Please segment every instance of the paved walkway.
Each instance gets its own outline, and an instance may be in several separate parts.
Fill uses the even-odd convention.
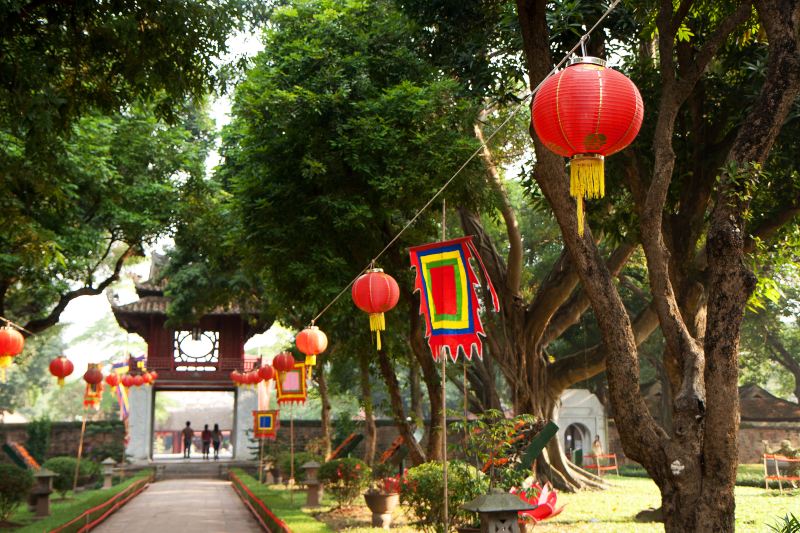
[[[183,533],[238,533],[261,532],[260,527],[227,481],[207,479],[183,479],[159,481],[153,484],[94,530],[98,533]]]

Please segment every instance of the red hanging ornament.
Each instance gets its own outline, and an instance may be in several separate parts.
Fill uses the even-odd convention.
[[[90,407],[99,408],[101,397],[102,399],[102,390],[103,375],[99,368],[100,365],[95,363],[89,363],[88,368],[83,377],[83,378],[87,385],[84,396],[84,407]]]
[[[577,203],[578,232],[582,235],[584,231],[583,199],[604,197],[604,157],[620,151],[633,141],[640,129],[644,113],[642,98],[635,84],[624,75],[605,66],[605,61],[591,57],[575,58],[568,67],[545,80],[532,102],[532,124],[544,146],[559,155],[572,158],[570,165],[570,193]]]
[[[275,378],[276,373],[274,367],[268,364],[266,364],[258,369],[258,374],[260,378],[264,381],[269,381]]]
[[[242,373],[237,370],[235,370],[230,373],[230,379],[238,386],[242,384],[243,384],[243,378]]]
[[[137,387],[138,387],[142,386],[145,382],[144,377],[141,374],[133,376],[133,385]]]
[[[151,377],[153,382],[157,380],[158,378],[158,372],[154,370],[150,372]]]
[[[399,298],[399,287],[394,278],[384,273],[382,269],[370,269],[353,283],[351,294],[355,305],[361,310],[369,314],[370,330],[376,332],[377,350],[381,349],[380,331],[385,330],[385,320],[384,313],[392,309],[397,305]]]
[[[73,363],[63,355],[54,358],[50,363],[49,368],[50,373],[58,379],[58,385],[63,387],[65,378],[72,374],[74,367]]]
[[[153,380],[152,375],[150,372],[144,372],[142,375],[143,379],[145,384],[151,384]]]
[[[324,351],[327,347],[327,336],[316,326],[312,325],[299,332],[296,338],[297,349],[306,355],[305,361],[305,365],[313,367],[316,363],[316,356]]]
[[[103,374],[99,369],[97,364],[92,364],[90,363],[88,368],[83,377],[87,384],[93,385],[97,385],[103,381]]]
[[[109,373],[105,378],[105,382],[109,387],[113,387],[117,386],[120,382],[120,378],[118,374],[113,373]]]
[[[128,374],[124,374],[120,379],[120,382],[123,386],[127,388],[131,388],[134,384],[134,379],[132,375]]]
[[[282,352],[275,356],[272,362],[272,366],[279,372],[287,372],[293,369],[295,364],[295,360],[292,354],[288,352]]]
[[[18,330],[10,326],[6,326],[0,329],[0,376],[4,382],[6,368],[10,367],[13,361],[13,358],[22,352],[24,345],[24,338]]]

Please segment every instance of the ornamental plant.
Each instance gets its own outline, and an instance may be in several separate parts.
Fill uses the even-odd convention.
[[[366,463],[356,458],[342,458],[326,462],[321,467],[319,473],[319,479],[324,482],[326,490],[330,491],[339,507],[350,505],[362,492],[368,485],[371,475],[371,469]]]
[[[61,499],[65,498],[67,492],[72,489],[75,471],[77,463],[76,458],[68,456],[59,456],[46,460],[42,466],[58,474],[53,480],[53,488],[60,493]],[[101,470],[98,464],[84,458],[80,464],[78,483],[84,485],[96,480]]]
[[[0,521],[6,521],[21,503],[26,500],[34,481],[32,473],[28,470],[24,470],[12,465],[4,465],[0,464]]]
[[[409,469],[400,484],[400,502],[412,512],[414,525],[425,531],[444,533],[443,516],[443,478],[442,463],[433,461]],[[448,461],[448,516],[452,527],[469,525],[474,518],[474,514],[461,509],[461,506],[487,491],[489,487],[488,478],[477,469],[461,461]]]

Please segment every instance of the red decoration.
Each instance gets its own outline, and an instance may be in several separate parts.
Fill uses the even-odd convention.
[[[306,328],[297,335],[296,340],[297,348],[306,355],[305,366],[312,366],[316,364],[316,356],[324,351],[327,347],[327,336],[316,326],[313,325]]]
[[[158,375],[157,371],[154,370],[150,372],[151,378],[152,376],[152,381],[154,381],[158,379]]]
[[[355,304],[359,309],[369,314],[370,324],[370,330],[376,332],[377,350],[381,349],[380,331],[385,330],[385,320],[384,313],[394,308],[399,300],[399,288],[397,282],[390,276],[384,273],[382,269],[371,269],[357,279],[352,286],[352,297]]]
[[[103,387],[102,388],[103,375],[99,368],[100,365],[95,363],[89,363],[88,368],[83,377],[83,378],[87,385],[86,386],[84,397],[84,407],[90,407],[99,408]]]
[[[143,379],[145,384],[151,384],[153,380],[152,376],[150,372],[146,372],[142,374]]]
[[[120,379],[121,384],[125,387],[130,388],[135,385],[134,384],[134,378],[132,375],[128,374],[124,374]]]
[[[271,365],[267,364],[258,369],[258,374],[261,379],[265,381],[269,381],[275,378],[276,373],[274,368]]]
[[[557,154],[572,158],[571,165],[570,195],[577,200],[578,231],[582,235],[584,230],[583,209],[583,198],[597,198],[605,196],[603,158],[620,151],[633,141],[639,131],[643,116],[643,103],[640,93],[632,81],[622,74],[605,66],[605,61],[595,58],[585,57],[576,60],[568,67],[547,79],[537,93],[532,104],[532,124],[544,146]]]
[[[137,387],[138,387],[142,386],[145,382],[145,381],[142,375],[136,375],[134,376],[133,377],[133,385]]]
[[[103,381],[103,376],[102,372],[98,369],[96,364],[90,364],[89,367],[83,377],[87,384],[93,385],[97,385]]]
[[[293,369],[295,364],[295,360],[292,354],[288,352],[282,352],[275,356],[272,362],[272,366],[279,372],[287,372]]]
[[[120,379],[119,375],[114,373],[109,373],[105,378],[105,383],[111,387],[115,387],[116,386],[120,383]]]
[[[238,386],[242,384],[243,384],[243,376],[240,371],[235,370],[230,373],[230,377],[233,382]]]
[[[0,373],[4,382],[5,380],[5,369],[11,366],[14,357],[23,351],[24,343],[24,338],[18,330],[10,326],[6,326],[0,329]]]
[[[52,360],[49,365],[49,372],[58,379],[58,386],[64,386],[64,380],[67,376],[71,375],[74,369],[73,363],[63,355],[61,355]]]

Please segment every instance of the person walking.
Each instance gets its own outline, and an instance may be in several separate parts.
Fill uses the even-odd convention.
[[[201,434],[202,448],[203,459],[209,459],[211,441],[212,437],[211,431],[209,429],[208,424],[205,424],[204,429]]]
[[[184,458],[190,458],[190,450],[193,438],[194,431],[191,427],[190,421],[187,421],[185,427],[181,432],[183,440],[184,450]]]
[[[211,438],[213,446],[214,452],[214,459],[218,461],[219,455],[219,451],[222,439],[222,434],[219,427],[215,422],[213,430],[211,433]]]

